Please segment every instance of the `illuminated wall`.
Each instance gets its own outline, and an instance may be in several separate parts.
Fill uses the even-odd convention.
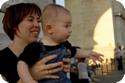
[[[75,45],[77,45],[84,48],[84,49],[88,49],[95,50],[104,54],[105,56],[105,58],[110,58],[114,57],[114,51],[113,51],[115,46],[114,35],[113,23],[112,6],[112,0],[82,0],[76,1],[78,0],[73,0],[72,2],[69,0],[65,0],[66,6],[71,12],[73,21],[72,30],[73,30],[71,38],[69,40]]]

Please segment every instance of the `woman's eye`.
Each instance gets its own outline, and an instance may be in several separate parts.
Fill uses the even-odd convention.
[[[33,19],[28,19],[28,21],[33,21]]]

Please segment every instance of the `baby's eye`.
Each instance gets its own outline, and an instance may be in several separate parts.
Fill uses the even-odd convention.
[[[70,27],[68,26],[70,25],[65,25],[66,28]]]
[[[71,27],[71,25],[65,25],[66,29],[67,28]]]

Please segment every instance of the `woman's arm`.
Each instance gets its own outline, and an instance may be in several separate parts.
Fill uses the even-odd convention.
[[[29,71],[29,68],[27,64],[23,61],[18,61],[17,68],[18,74],[21,80],[25,83],[39,83],[37,81],[33,79]]]

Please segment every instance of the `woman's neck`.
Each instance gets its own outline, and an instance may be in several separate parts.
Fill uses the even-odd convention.
[[[23,51],[25,47],[27,44],[26,42],[17,40],[13,40],[12,43],[10,43],[9,47],[14,54],[18,57],[19,57],[19,56]]]

